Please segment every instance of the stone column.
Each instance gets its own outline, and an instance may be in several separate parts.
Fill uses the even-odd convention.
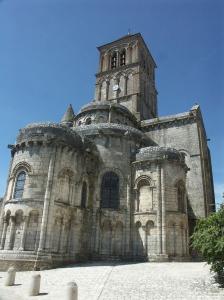
[[[112,108],[113,110],[112,105],[110,105],[109,113],[109,117],[108,122],[111,123],[112,119]]]
[[[104,66],[104,62],[105,58],[103,54],[102,53],[101,59],[100,57],[98,71],[99,73],[103,71]]]
[[[46,235],[47,229],[48,217],[49,209],[51,194],[53,180],[54,170],[55,159],[56,153],[56,148],[51,157],[48,170],[48,175],[46,188],[44,200],[44,205],[42,219],[41,227],[39,244],[38,251],[43,251],[45,246]]]
[[[5,240],[7,231],[8,223],[7,225],[7,221],[4,217],[3,224],[2,236],[1,239],[0,250],[3,250],[4,248]]]
[[[161,215],[162,223],[162,254],[167,254],[166,243],[166,211],[165,194],[165,182],[164,167],[162,167],[161,170],[161,207],[162,217]]]
[[[109,88],[110,82],[107,78],[106,83],[106,100],[108,100],[109,92]]]
[[[71,219],[68,220],[67,229],[67,234],[65,246],[65,251],[66,253],[70,253],[71,240],[72,236],[72,223]]]
[[[62,220],[61,230],[60,239],[60,244],[59,251],[60,253],[64,253],[65,252],[64,250],[65,246],[64,248],[65,244],[64,246],[65,242],[65,229],[66,225],[64,220]]]
[[[136,191],[136,211],[139,212],[140,206],[140,196],[139,198],[140,194],[140,193],[138,189]]]
[[[92,211],[91,214],[91,221],[92,219],[91,224],[90,239],[90,252],[94,252],[95,251],[95,247],[96,233],[96,215],[94,211]]]
[[[189,256],[189,232],[187,227],[185,230],[185,250],[186,256]]]
[[[126,54],[127,52],[126,59],[126,64],[128,64],[132,63],[132,48],[133,47],[129,46],[127,48]]]
[[[131,203],[132,199],[131,194],[131,182],[128,182],[127,185],[127,204],[126,221],[126,231],[124,227],[123,229],[123,233],[125,236],[125,242],[124,252],[122,253],[130,253],[130,240],[131,236],[130,227],[130,218],[132,214],[131,209]]]
[[[138,50],[139,44],[137,40],[133,48],[134,52],[133,50],[134,54],[133,52],[133,62],[138,62],[139,58],[139,48]]]
[[[101,101],[101,96],[102,84],[100,83],[97,85],[98,89],[98,101]]]
[[[106,71],[110,69],[110,57],[109,53],[106,53],[104,57],[105,58],[104,63],[104,71]]]
[[[144,226],[143,224],[142,229],[144,232],[144,239],[143,243],[144,253],[147,258],[148,256],[148,245],[147,232],[147,228],[145,224]]]
[[[9,243],[7,247],[7,250],[12,250],[13,246],[13,239],[15,228],[15,218],[14,216],[10,216],[10,226],[9,239]]]
[[[157,168],[157,252],[158,254],[162,254],[162,213],[161,196],[161,167],[160,163],[158,163]]]
[[[21,242],[19,250],[24,250],[25,242],[26,235],[28,222],[28,216],[25,216],[24,219],[23,231],[21,239]]]
[[[95,251],[98,255],[100,251],[100,215],[99,211],[97,211],[95,212],[96,216],[96,228],[95,243]]]
[[[104,56],[104,62],[103,71],[107,71],[109,68],[109,55],[107,52]]]

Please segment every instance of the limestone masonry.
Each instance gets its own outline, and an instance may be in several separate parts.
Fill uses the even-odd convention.
[[[210,155],[201,113],[198,105],[192,107],[188,112],[164,117],[158,117],[157,108],[157,93],[155,85],[155,71],[156,65],[140,33],[132,35],[128,35],[98,48],[100,53],[99,68],[96,78],[95,100],[83,107],[76,116],[70,104],[60,123],[33,123],[20,130],[15,145],[9,145],[12,155],[6,193],[0,205],[0,269],[4,270],[12,265],[21,270],[49,268],[67,263],[88,260],[139,260],[160,261],[189,259],[192,254],[189,250],[189,237],[199,217],[205,217],[215,209]]]

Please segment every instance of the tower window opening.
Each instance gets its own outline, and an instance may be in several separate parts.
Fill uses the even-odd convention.
[[[15,184],[14,197],[16,199],[22,198],[24,189],[25,182],[26,178],[26,175],[25,171],[23,171],[18,174],[17,179]]]
[[[126,63],[126,53],[124,49],[121,53],[120,60],[120,66],[124,66]]]
[[[117,54],[118,53],[114,52],[111,57],[111,69],[113,69],[117,67]]]

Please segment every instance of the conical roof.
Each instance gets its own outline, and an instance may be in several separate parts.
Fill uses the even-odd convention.
[[[70,104],[67,109],[61,120],[61,123],[72,122],[75,116],[73,108],[71,104]]]

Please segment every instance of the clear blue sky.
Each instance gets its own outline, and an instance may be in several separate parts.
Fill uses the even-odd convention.
[[[159,114],[164,115],[187,111],[197,102],[201,107],[208,136],[211,140],[209,144],[211,150],[217,203],[221,201],[221,194],[224,190],[224,141],[223,136],[224,124],[224,1],[212,0],[127,0],[123,1],[87,0],[0,0],[0,139],[0,195],[4,195],[10,155],[7,145],[14,143],[19,128],[23,127],[28,123],[36,121],[59,121],[70,102],[77,113],[81,106],[93,99],[95,75],[98,64],[98,53],[96,47],[127,34],[129,27],[132,33],[141,32],[158,66],[156,74],[157,87],[159,94]]]

